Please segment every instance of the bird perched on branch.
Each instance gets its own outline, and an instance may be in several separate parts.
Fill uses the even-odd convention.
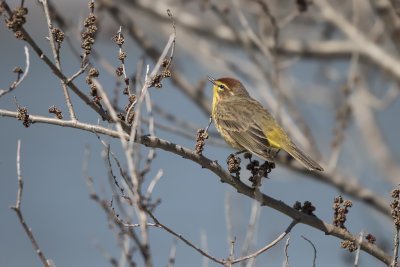
[[[309,170],[314,170],[323,171],[323,168],[316,162],[298,148],[291,140],[268,111],[257,101],[251,97],[241,82],[233,78],[221,78],[217,80],[208,76],[209,81],[213,84],[213,99],[212,116],[217,129],[225,141],[234,149],[240,151],[248,151],[269,162],[273,162],[276,154],[271,151],[285,150],[305,167]]]

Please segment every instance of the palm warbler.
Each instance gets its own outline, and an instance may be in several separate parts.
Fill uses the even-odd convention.
[[[251,97],[241,82],[233,78],[221,78],[216,80],[208,76],[209,81],[213,84],[213,101],[212,116],[217,129],[225,141],[233,148],[240,151],[248,151],[269,162],[274,161],[271,151],[284,150],[300,162],[303,166],[309,170],[316,170],[323,171],[322,167],[299,149],[291,140],[268,111],[257,101]]]

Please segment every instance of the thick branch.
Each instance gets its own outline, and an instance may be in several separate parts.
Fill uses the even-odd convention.
[[[284,214],[301,223],[306,224],[327,234],[335,236],[343,240],[350,240],[356,243],[359,237],[343,229],[336,227],[317,218],[300,212],[287,205],[281,201],[260,193],[255,193],[254,189],[248,186],[238,179],[233,177],[215,161],[213,161],[197,153],[184,147],[170,142],[154,136],[137,136],[135,141],[149,147],[159,148],[168,151],[197,163],[202,167],[210,170],[220,178],[222,183],[227,183],[234,187],[240,193],[259,201],[261,205],[270,207]],[[102,134],[117,138],[120,138],[121,134],[120,132],[96,125],[92,125],[74,121],[64,121],[56,119],[30,115],[29,118],[32,122],[41,122],[85,130]],[[363,241],[360,245],[362,249],[387,264],[391,262],[392,258],[381,249],[375,245]],[[0,116],[16,117],[18,112],[5,111],[0,109]],[[126,139],[130,138],[128,134],[123,133]],[[310,174],[313,172],[307,172]]]
[[[287,161],[286,155],[278,155],[277,161],[297,172],[305,175],[318,181],[332,185],[344,193],[369,204],[374,208],[386,216],[390,216],[391,211],[387,202],[372,191],[358,183],[355,179],[337,173],[315,172],[311,172],[306,170],[294,161]],[[44,123],[74,128],[97,133],[107,135],[115,138],[119,138],[119,134],[117,131],[98,125],[94,125],[77,121],[65,120],[61,120],[54,118],[43,117],[41,116],[30,115],[29,120],[33,123]],[[0,116],[3,116],[16,118],[18,112],[4,110],[0,109]],[[125,134],[127,140],[129,139],[129,135]]]

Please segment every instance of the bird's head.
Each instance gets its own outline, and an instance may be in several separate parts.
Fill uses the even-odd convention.
[[[242,83],[236,79],[232,78],[221,78],[217,80],[209,76],[208,75],[208,79],[213,85],[213,102],[216,103],[220,100],[232,96],[250,97],[249,96],[249,95]]]

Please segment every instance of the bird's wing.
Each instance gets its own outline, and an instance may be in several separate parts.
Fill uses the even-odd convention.
[[[221,128],[236,142],[249,151],[263,158],[268,158],[266,154],[270,148],[270,144],[260,125],[255,120],[255,113],[260,112],[259,108],[261,105],[257,102],[249,104],[248,99],[232,97],[224,101],[229,101],[229,103],[224,103],[223,106],[217,105],[214,118],[219,126]],[[258,104],[258,107],[254,106]]]

